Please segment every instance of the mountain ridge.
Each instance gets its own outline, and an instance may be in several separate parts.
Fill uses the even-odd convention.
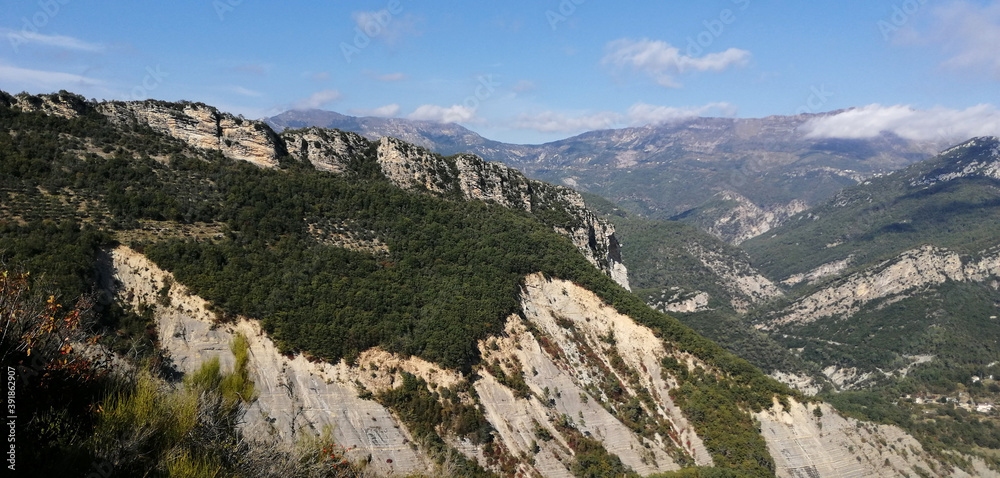
[[[518,168],[529,176],[607,197],[632,212],[660,219],[673,218],[688,221],[734,244],[772,229],[806,206],[818,204],[844,187],[927,158],[938,152],[944,145],[933,141],[911,141],[888,133],[868,139],[827,139],[810,137],[800,128],[812,119],[834,113],[777,116],[755,119],[723,118],[692,118],[656,125],[586,132],[572,137],[539,145],[513,145],[489,140],[456,124],[445,125],[392,118],[358,118],[314,110],[303,112],[287,112],[266,120],[277,127],[313,125],[356,131],[370,139],[386,136],[398,136],[444,154],[468,152]],[[734,203],[719,197],[740,198]]]
[[[154,469],[166,474],[179,452],[188,455],[188,463],[239,467],[258,454],[245,446],[266,446],[271,458],[296,433],[320,435],[323,415],[335,424],[321,459],[335,442],[343,447],[344,464],[364,470],[481,476],[539,473],[548,476],[635,476],[711,464],[739,476],[836,474],[834,463],[857,462],[863,473],[890,476],[930,469],[962,476],[985,469],[977,457],[955,460],[926,449],[894,428],[857,423],[783,386],[671,317],[651,310],[586,257],[589,249],[598,263],[612,252],[592,245],[602,234],[581,225],[575,192],[526,180],[521,174],[470,156],[443,157],[397,140],[369,141],[353,133],[294,129],[269,151],[269,126],[223,115],[204,105],[143,102],[111,105],[111,117],[68,94],[31,99],[0,94],[0,104],[33,106],[0,109],[4,204],[1,241],[40,270],[68,275],[67,292],[86,287],[95,267],[104,267],[102,317],[108,348],[170,352],[148,363],[169,367],[172,356],[184,383],[139,381],[156,389],[185,391],[211,377],[211,365],[233,364],[234,377],[261,393],[245,403],[265,432],[228,430],[239,449],[210,441],[192,442],[189,432],[160,437],[158,429],[137,424],[156,415],[121,416],[119,406],[100,400],[134,444],[149,432],[166,448],[146,443],[140,455],[110,439],[93,448],[86,434],[74,454],[60,454],[60,441],[41,440],[38,457],[46,467],[74,460],[108,460],[122,473]],[[85,405],[74,412],[105,434],[104,421]],[[135,382],[121,381],[122,397],[134,397]],[[200,414],[213,395],[206,391],[204,401],[187,402]],[[258,161],[239,158],[264,144]],[[878,444],[907,443],[906,453]],[[155,400],[162,411],[175,400]],[[149,223],[159,229],[139,233]]]

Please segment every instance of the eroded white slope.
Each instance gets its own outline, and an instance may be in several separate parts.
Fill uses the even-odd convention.
[[[712,461],[700,438],[668,395],[674,380],[661,376],[660,359],[669,355],[691,366],[704,365],[692,357],[668,350],[652,332],[602,302],[596,295],[568,281],[552,280],[536,274],[527,277],[521,299],[525,317],[510,316],[503,336],[480,342],[484,364],[474,385],[482,411],[496,432],[494,458],[486,458],[482,447],[439,430],[450,445],[494,471],[502,471],[498,462],[506,460],[518,474],[568,478],[574,458],[572,441],[591,437],[642,475],[679,469],[679,460],[710,466]],[[302,433],[316,433],[331,425],[336,443],[358,447],[352,452],[357,460],[371,456],[370,470],[386,476],[439,472],[431,457],[414,442],[405,425],[377,401],[358,398],[363,391],[375,393],[401,385],[403,372],[409,372],[432,384],[451,387],[470,378],[416,358],[405,359],[375,348],[362,353],[354,366],[311,362],[302,356],[282,356],[256,322],[241,319],[219,324],[208,303],[175,283],[162,295],[172,277],[140,254],[123,246],[107,252],[102,266],[108,290],[116,291],[119,299],[134,306],[153,304],[161,342],[181,372],[192,372],[211,357],[219,357],[224,367],[233,366],[228,344],[238,332],[250,339],[251,374],[261,395],[246,415],[246,431],[253,437],[275,436],[287,442]],[[756,415],[780,476],[895,476],[898,471],[922,468],[935,473],[968,476],[924,456],[915,440],[895,428],[866,425],[840,417],[824,404],[822,420],[811,415],[814,407],[793,403],[787,412],[779,407]],[[653,406],[643,404],[645,415],[662,433],[638,433],[621,419],[622,403],[647,392]],[[495,375],[494,363],[506,377],[522,377],[525,386],[511,388]],[[979,461],[971,475],[994,476]],[[608,383],[615,385],[618,392],[609,393]]]

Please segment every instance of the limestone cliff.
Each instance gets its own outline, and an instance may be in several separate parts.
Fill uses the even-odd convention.
[[[997,472],[987,467],[983,459],[973,458],[965,469],[942,463],[927,454],[917,440],[896,427],[862,422],[841,416],[828,404],[805,404],[791,400],[787,409],[776,403],[772,408],[756,414],[763,435],[775,460],[777,476],[800,477],[875,477],[922,476],[979,477],[998,476]]]
[[[369,147],[369,142],[359,135],[333,130],[312,127],[298,130],[291,130],[283,132],[281,136],[284,140],[289,154],[300,161],[309,161],[317,170],[338,173],[346,172],[349,160],[365,156]]]
[[[585,206],[582,196],[574,190],[529,179],[518,171],[498,163],[487,162],[475,155],[463,154],[445,158],[394,138],[384,137],[378,143],[377,160],[384,174],[397,185],[405,189],[422,189],[440,193],[456,192],[466,198],[494,203],[505,207],[529,212],[543,208],[554,208],[568,215],[570,219],[562,225],[553,227],[557,232],[571,239],[588,260],[625,288],[629,288],[627,271],[622,261],[620,248],[612,225],[600,219]]]
[[[71,93],[63,92],[47,95],[31,95],[23,94],[8,96],[0,91],[0,104],[19,109],[24,112],[36,112],[68,118],[72,118],[84,113],[93,107],[82,97]]]
[[[904,252],[897,257],[839,279],[828,286],[797,300],[791,305],[775,314],[759,326],[764,329],[771,329],[782,325],[807,323],[835,316],[848,316],[856,312],[864,305],[875,300],[897,301],[907,297],[907,293],[917,289],[941,284],[947,281],[964,281],[981,282],[1000,275],[1000,250],[985,251],[976,258],[962,256],[952,251],[928,245]]]
[[[693,242],[687,246],[687,251],[699,260],[717,277],[721,286],[727,290],[732,298],[730,303],[734,309],[741,312],[748,310],[751,306],[782,295],[782,291],[771,281],[762,275],[747,262]]]
[[[786,204],[760,205],[737,193],[730,191],[724,191],[698,209],[698,213],[694,222],[710,233],[734,245],[738,245],[747,240],[761,235],[782,224],[794,215],[807,209],[807,204],[799,200],[793,200]]]
[[[171,103],[152,100],[125,102],[112,101],[98,104],[95,108],[115,124],[139,124],[148,126],[155,131],[181,140],[193,147],[219,151],[228,157],[249,162],[262,167],[277,167],[279,158],[287,155],[283,141],[263,122],[243,119],[200,103]]]

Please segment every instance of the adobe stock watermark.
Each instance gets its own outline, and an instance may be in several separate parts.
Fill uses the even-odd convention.
[[[588,0],[561,0],[555,10],[551,9],[548,10],[544,13],[552,31],[556,31],[559,24],[566,22],[568,18],[576,13],[577,7],[585,3]]]
[[[163,79],[170,75],[167,72],[163,71],[159,65],[155,67],[146,66],[146,74],[141,82],[135,86],[126,94],[121,98],[125,101],[141,101],[151,98],[150,93],[155,90],[163,83]]]
[[[686,52],[687,56],[694,57],[700,56],[707,49],[719,38],[723,35],[727,26],[731,25],[737,21],[738,17],[735,11],[729,8],[723,8],[717,17],[702,22],[705,29],[693,37],[688,37]],[[742,12],[748,9],[752,0],[731,0],[735,8]]]
[[[229,13],[233,11],[245,1],[243,0],[213,0],[213,7],[218,16],[220,22],[225,21],[225,16]]]
[[[835,94],[832,90],[828,90],[826,84],[822,84],[818,86],[812,86],[810,89],[810,94],[803,105],[798,108],[795,113],[796,115],[805,114],[818,113]]]
[[[16,471],[17,455],[17,394],[16,371],[14,367],[6,366],[6,386],[7,390],[6,411],[6,423],[8,431],[7,439],[8,447],[6,454],[7,470]]]
[[[898,31],[916,15],[929,0],[906,0],[899,4],[894,4],[892,8],[893,12],[887,19],[882,19],[877,22],[877,26],[885,41],[889,41],[892,35]]]
[[[68,4],[73,0],[41,0],[37,2],[39,9],[29,17],[22,17],[21,22],[22,25],[20,31],[8,33],[8,39],[12,48],[15,53],[19,53],[20,46],[29,42],[33,36],[39,34],[39,30],[47,26],[52,19],[61,11],[61,7]]]
[[[501,84],[493,80],[493,74],[481,75],[477,77],[478,84],[474,90],[474,94],[467,96],[463,102],[463,106],[474,111],[478,109],[481,103],[490,99]]]
[[[390,0],[386,7],[365,18],[363,23],[354,28],[354,36],[351,43],[341,42],[339,46],[346,62],[351,63],[353,57],[369,46],[374,38],[384,34],[394,18],[401,14],[404,9],[400,0]]]

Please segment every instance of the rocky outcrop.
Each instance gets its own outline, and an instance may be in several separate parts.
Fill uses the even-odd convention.
[[[840,273],[848,268],[853,261],[854,256],[852,255],[844,259],[830,262],[822,265],[808,272],[799,274],[795,274],[780,282],[787,286],[794,286],[804,282],[808,284],[814,284],[827,277],[833,276]],[[833,244],[828,247],[833,247]]]
[[[715,275],[719,278],[719,284],[726,289],[732,297],[732,305],[735,310],[742,312],[747,310],[753,305],[783,295],[782,291],[771,281],[755,270],[748,262],[735,260],[730,256],[708,248],[696,243],[691,243],[687,248],[688,252],[698,259]]]
[[[908,292],[922,288],[941,284],[947,281],[962,281],[981,282],[1000,275],[1000,250],[985,251],[978,258],[964,257],[953,251],[928,245],[907,251],[894,258],[838,280],[831,285],[798,300],[788,307],[777,313],[759,326],[766,330],[788,324],[802,324],[834,316],[848,316],[855,313],[864,305],[875,300],[897,301],[907,297]]]
[[[462,154],[446,158],[397,139],[385,137],[378,142],[377,161],[384,175],[401,188],[428,191],[440,194],[459,194],[467,199],[494,203],[504,207],[532,212],[541,209],[556,209],[567,214],[572,219],[566,224],[554,227],[555,231],[571,239],[588,260],[625,288],[629,288],[627,271],[622,261],[620,247],[611,224],[600,219],[586,207],[580,194],[570,189],[529,179],[518,171],[498,163],[487,162],[474,155]]]
[[[317,170],[338,173],[343,173],[352,159],[361,158],[366,154],[369,148],[369,142],[357,134],[319,128],[306,128],[286,131],[281,134],[289,154],[297,160],[311,163]]]
[[[671,313],[675,312],[684,313],[698,312],[708,309],[710,298],[708,293],[700,291],[693,291],[689,292],[677,287],[661,291],[659,297],[653,296],[647,302],[652,308],[665,313]]]
[[[913,179],[909,183],[910,187],[930,186],[939,183],[967,177],[980,177],[996,179],[1000,179],[1000,137],[979,137],[940,153],[943,158],[958,154],[960,160],[943,170],[938,169]],[[981,154],[975,155],[966,154],[967,151],[973,151],[977,149],[983,150]]]
[[[55,94],[39,95],[32,95],[22,94],[11,96],[4,95],[0,100],[8,106],[18,109],[24,112],[36,112],[68,118],[74,118],[92,109],[91,105],[81,96],[65,92]]]
[[[708,222],[703,225],[706,231],[734,245],[738,245],[747,240],[765,233],[782,224],[789,218],[798,213],[805,210],[809,207],[802,201],[794,200],[786,204],[763,206],[757,205],[742,195],[729,191],[718,194],[718,200],[730,207],[715,206],[716,211],[709,214],[703,214],[703,218],[698,222]]]
[[[193,147],[219,151],[230,158],[249,162],[261,167],[277,167],[279,158],[288,155],[283,142],[264,122],[243,119],[200,103],[170,103],[152,100],[125,102],[112,101],[98,104],[95,108],[115,124],[139,124],[148,126],[155,131],[178,139]]]
[[[940,462],[927,454],[917,440],[897,427],[860,422],[840,415],[828,404],[805,404],[791,400],[787,409],[776,402],[772,408],[755,414],[769,450],[775,461],[777,477],[887,477],[910,476],[995,477],[1000,475],[987,467],[982,459],[968,457],[970,465],[964,469]]]

